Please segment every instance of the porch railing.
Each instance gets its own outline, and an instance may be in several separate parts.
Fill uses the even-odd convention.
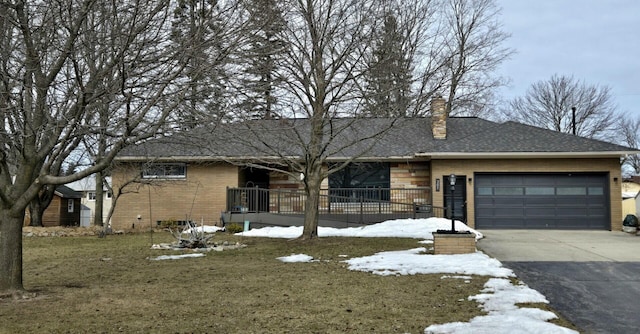
[[[351,215],[394,214],[399,217],[443,217],[445,213],[444,208],[432,206],[431,192],[429,187],[414,188],[355,188],[321,189],[319,208],[320,214],[338,215],[342,214]],[[295,189],[231,188],[227,188],[227,212],[248,212],[257,213],[264,212],[282,214],[304,214],[304,208],[307,197],[303,190]]]

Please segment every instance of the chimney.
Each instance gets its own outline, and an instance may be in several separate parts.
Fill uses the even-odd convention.
[[[434,139],[446,139],[447,133],[447,128],[446,124],[447,120],[446,105],[446,100],[442,96],[438,95],[432,99],[430,107],[431,115],[431,123],[432,131]]]

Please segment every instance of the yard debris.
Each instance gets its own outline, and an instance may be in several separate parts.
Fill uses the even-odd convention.
[[[196,224],[190,221],[188,221],[183,228],[175,231],[171,228],[168,228],[171,234],[177,239],[178,243],[175,248],[184,248],[193,249],[208,248],[207,242],[213,237],[214,233],[205,233],[204,229],[200,229],[200,231],[198,231]]]

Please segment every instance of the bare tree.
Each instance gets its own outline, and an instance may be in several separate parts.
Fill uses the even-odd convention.
[[[620,140],[622,144],[635,149],[640,149],[640,117],[633,118],[629,117],[620,117],[617,126],[617,131],[620,137]],[[629,170],[628,172],[629,176],[634,175],[640,175],[640,153],[635,155],[631,155],[626,157],[623,162],[623,166],[626,166]]]
[[[272,40],[280,41],[284,56],[275,58],[274,75],[283,83],[282,94],[273,107],[279,111],[280,120],[271,122],[255,122],[244,118],[248,133],[230,136],[273,158],[254,161],[252,166],[275,170],[302,181],[306,195],[303,239],[317,237],[318,207],[321,182],[330,174],[344,168],[356,159],[371,150],[402,116],[424,115],[431,96],[447,88],[455,102],[481,94],[496,86],[496,81],[480,81],[490,77],[489,72],[511,52],[499,46],[506,36],[499,28],[494,0],[474,1],[470,5],[451,0],[452,12],[430,0],[398,1],[301,0],[286,2],[281,6],[285,26],[273,32]],[[373,115],[391,116],[379,119],[368,129],[362,129],[357,125],[360,119]],[[341,156],[340,163],[327,164],[327,158]]]
[[[22,268],[22,224],[28,203],[39,194],[45,185],[65,184],[104,170],[123,147],[152,137],[163,131],[164,121],[183,97],[186,85],[179,78],[188,60],[184,52],[170,43],[168,22],[171,15],[170,1],[118,1],[102,2],[90,0],[79,1],[65,0],[51,2],[17,1],[0,1],[0,43],[3,47],[0,70],[0,106],[3,131],[0,135],[0,294],[19,294],[23,291]],[[85,137],[102,134],[111,139],[109,149],[89,167],[62,177],[55,166],[69,157]],[[108,122],[92,122],[97,108],[107,103]],[[93,24],[109,27],[104,34],[93,35]],[[96,21],[89,20],[93,15]]]
[[[523,123],[566,133],[573,133],[575,127],[576,135],[589,138],[604,139],[611,139],[615,125],[616,106],[611,96],[609,86],[591,85],[577,80],[572,76],[553,75],[550,79],[533,83],[523,97],[517,97],[509,103],[509,110],[505,111],[507,118],[519,121]],[[574,122],[574,111],[575,107],[575,125]]]
[[[177,0],[171,23],[171,41],[183,50],[189,59],[184,75],[184,79],[189,81],[189,90],[185,97],[186,101],[178,107],[172,118],[178,128],[191,128],[204,123],[215,122],[221,118],[227,103],[228,95],[226,91],[229,79],[230,54],[235,51],[236,43],[245,36],[241,31],[244,19],[239,11],[238,1],[234,0],[221,1],[217,0]]]
[[[447,111],[453,115],[460,114],[477,115],[487,111],[487,106],[491,106],[491,94],[494,89],[505,84],[504,78],[494,76],[495,71],[500,64],[512,54],[512,50],[503,46],[503,42],[510,36],[502,30],[499,18],[500,11],[494,0],[447,0],[444,13],[446,30],[445,53],[448,57],[446,68],[448,83]]]
[[[447,112],[452,115],[480,115],[488,112],[495,103],[494,95],[495,89],[505,84],[506,80],[495,75],[495,69],[514,52],[502,44],[510,35],[503,31],[499,20],[501,13],[494,0],[419,0],[409,1],[385,0],[380,2],[385,19],[379,25],[378,37],[375,41],[370,71],[366,77],[370,103],[369,109],[376,110],[376,115],[398,113],[410,116],[423,116],[428,114],[428,104],[432,97],[447,93]]]
[[[373,38],[381,11],[377,1],[319,0],[293,1],[283,13],[286,24],[278,38],[286,43],[284,47],[285,57],[279,57],[278,69],[284,83],[283,89],[286,93],[276,104],[286,118],[269,121],[244,120],[245,133],[235,133],[229,136],[265,156],[278,157],[274,159],[255,160],[250,166],[278,171],[302,181],[306,195],[304,228],[301,239],[317,238],[317,230],[321,181],[331,173],[346,166],[348,161],[327,168],[326,162],[329,157],[342,154],[348,150],[358,152],[349,156],[353,158],[365,153],[379,135],[391,128],[393,121],[386,122],[375,129],[360,130],[353,123],[363,114],[363,74],[367,71]]]

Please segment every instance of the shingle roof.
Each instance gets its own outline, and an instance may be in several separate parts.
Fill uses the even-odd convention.
[[[74,198],[72,199],[82,198],[82,194],[66,186],[62,185],[56,187],[55,192],[57,195],[63,198]]]
[[[597,140],[584,138],[514,122],[498,123],[474,117],[454,118],[447,119],[447,138],[443,140],[433,139],[430,118],[393,119],[379,118],[337,119],[325,127],[325,138],[331,137],[332,144],[327,147],[327,156],[334,158],[361,156],[373,158],[411,157],[417,154],[425,156],[447,153],[467,154],[518,153],[557,153],[614,154],[635,153],[630,148]],[[129,147],[121,152],[119,159],[129,159],[150,157],[159,158],[185,158],[213,159],[217,157],[236,158],[287,156],[300,156],[305,153],[301,145],[309,140],[309,119],[291,120],[259,120],[242,123],[223,124],[211,129],[203,127]]]

